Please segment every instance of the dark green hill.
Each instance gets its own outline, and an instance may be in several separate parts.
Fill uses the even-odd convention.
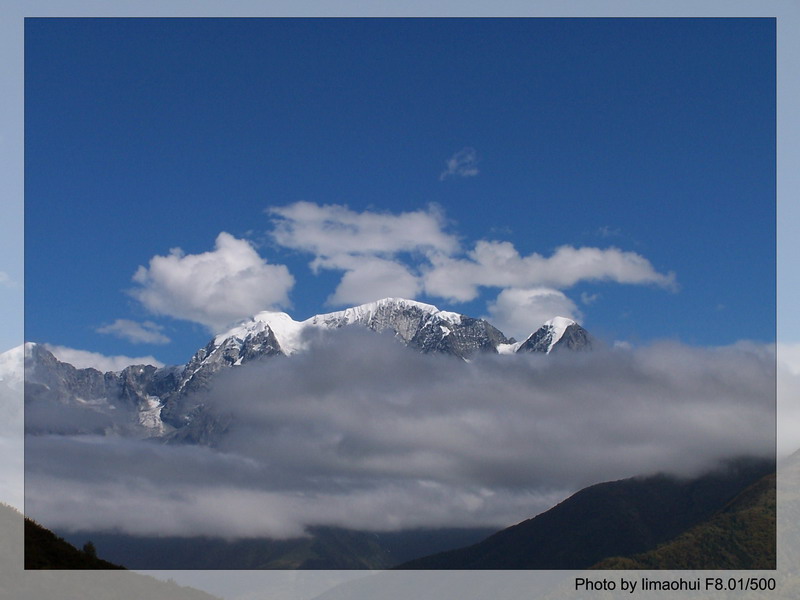
[[[215,596],[189,587],[181,586],[171,581],[161,581],[151,577],[121,569],[82,569],[58,570],[50,569],[33,571],[24,569],[23,545],[25,529],[24,518],[17,510],[0,502],[0,598],[12,600],[136,600],[148,599],[169,600],[221,600]],[[73,547],[74,552],[81,552]]]
[[[679,479],[662,475],[635,478],[599,484],[586,488],[544,513],[495,534],[475,545],[414,560],[397,567],[405,569],[585,569],[608,557],[633,555],[648,551],[708,519],[755,481],[774,471],[773,461],[743,459],[731,463],[724,469],[693,479]],[[775,543],[774,522],[765,535]],[[760,549],[748,549],[755,553]]]
[[[123,569],[123,567],[98,558],[94,550],[94,545],[87,542],[82,552],[64,540],[31,519],[25,518],[25,569]]]
[[[591,568],[603,569],[774,569],[776,564],[775,530],[776,524],[776,506],[775,475],[768,475],[749,487],[711,518],[652,551],[628,557],[615,557],[603,560]]]

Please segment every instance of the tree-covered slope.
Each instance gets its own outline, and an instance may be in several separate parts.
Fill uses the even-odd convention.
[[[768,475],[749,487],[710,519],[694,527],[668,542],[648,552],[628,557],[614,557],[601,561],[592,568],[599,569],[774,569],[776,562],[776,542],[775,538],[776,508],[775,475]]]
[[[678,479],[662,475],[635,478],[599,484],[583,489],[545,513],[506,529],[472,546],[419,559],[400,565],[406,569],[585,569],[608,557],[634,555],[650,550],[708,519],[755,481],[774,471],[773,461],[742,460],[731,464],[725,469],[692,479]],[[774,540],[774,520],[765,535]],[[748,549],[755,554],[759,549]]]

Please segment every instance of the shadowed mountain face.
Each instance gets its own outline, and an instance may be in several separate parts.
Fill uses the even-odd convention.
[[[590,567],[606,557],[631,555],[647,551],[711,517],[755,481],[774,471],[774,463],[770,461],[741,460],[732,463],[724,470],[693,479],[683,480],[662,476],[629,479],[599,484],[583,489],[548,511],[500,532],[472,546],[411,561],[398,568],[405,569],[581,569]],[[768,536],[774,546],[774,524]],[[756,554],[762,548],[751,548]]]
[[[558,317],[547,322],[522,343],[516,351],[521,352],[537,352],[548,353],[566,350],[571,350],[575,351],[588,350],[592,348],[592,339],[586,330],[572,320]]]

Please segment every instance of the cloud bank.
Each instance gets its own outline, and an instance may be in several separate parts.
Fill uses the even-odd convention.
[[[324,333],[305,354],[253,363],[227,373],[203,400],[212,412],[232,419],[229,430],[215,441],[214,447],[180,446],[106,438],[28,437],[26,451],[26,508],[31,515],[55,527],[85,529],[119,528],[134,533],[167,535],[298,536],[308,525],[332,525],[380,531],[425,526],[506,526],[537,514],[576,490],[593,483],[659,471],[697,474],[727,457],[745,454],[767,456],[774,451],[775,352],[751,345],[702,350],[670,343],[634,350],[610,350],[577,355],[484,357],[469,364],[452,358],[416,354],[389,337],[359,332]]]

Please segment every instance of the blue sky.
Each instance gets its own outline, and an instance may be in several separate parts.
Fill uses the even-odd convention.
[[[388,295],[403,295],[497,322],[508,335],[525,335],[532,322],[567,312],[604,340],[643,343],[663,337],[701,345],[728,344],[740,339],[775,340],[775,21],[771,19],[619,19],[405,20],[29,19],[26,24],[25,121],[25,339],[112,355],[153,356],[166,363],[182,363],[226,322],[266,308],[284,309],[298,319]]]

